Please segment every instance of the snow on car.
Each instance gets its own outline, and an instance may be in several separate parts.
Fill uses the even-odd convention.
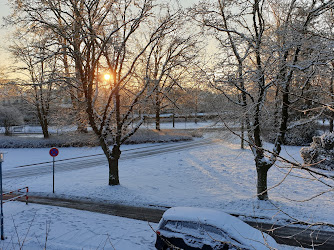
[[[255,249],[259,250],[266,249],[279,249],[276,241],[269,235],[254,228],[237,218],[221,211],[210,209],[183,207],[175,207],[167,210],[163,215],[159,223],[157,231],[157,237],[155,245],[157,249],[166,249],[175,247],[183,249]]]

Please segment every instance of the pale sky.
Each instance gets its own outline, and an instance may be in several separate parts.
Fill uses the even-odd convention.
[[[4,62],[8,62],[9,56],[5,51],[4,48],[6,46],[7,36],[7,30],[3,28],[0,28],[0,66],[6,66],[6,63]],[[0,23],[1,27],[3,24],[3,22],[2,18],[10,14],[10,10],[9,8],[8,1],[7,0],[0,0]]]
[[[2,17],[8,14],[9,14],[9,10],[8,1],[6,0],[0,0],[0,16]],[[2,20],[1,21],[2,23]]]
[[[6,45],[6,43],[9,39],[9,37],[8,30],[4,29],[5,28],[0,28],[0,67],[3,66],[11,66],[7,64],[10,64],[12,61],[9,55],[6,51],[5,49]],[[10,14],[10,10],[8,2],[12,0],[0,0],[0,26],[4,25],[3,24],[3,17],[4,17]],[[197,2],[199,0],[179,0],[182,5],[185,6],[189,6],[193,3]],[[161,0],[164,1],[166,0]]]

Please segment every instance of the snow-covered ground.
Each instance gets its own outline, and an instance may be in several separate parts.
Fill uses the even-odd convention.
[[[67,250],[92,249],[148,250],[154,249],[155,234],[150,225],[155,228],[158,224],[141,221],[90,212],[58,207],[29,204],[28,206],[23,203],[18,202],[4,203],[4,213],[5,217],[4,226],[4,232],[7,239],[0,242],[0,249],[22,249],[26,250],[51,249]]]
[[[156,230],[158,224],[102,214],[66,208],[41,205],[31,204],[27,205],[19,202],[12,202],[5,204],[4,234],[6,239],[0,242],[0,249],[18,249],[31,250],[46,249],[57,250],[102,249],[107,250],[111,249],[122,250],[148,250],[155,249],[154,245],[156,236],[152,228]],[[279,250],[285,250],[300,249],[302,248],[279,245]]]
[[[120,167],[120,186],[112,187],[107,185],[108,166],[97,166],[87,169],[68,172],[56,173],[55,188],[56,192],[55,196],[80,199],[88,198],[92,200],[129,204],[139,206],[155,205],[166,206],[189,206],[215,208],[231,213],[257,217],[266,217],[268,221],[281,223],[289,220],[291,216],[297,219],[310,222],[326,222],[334,224],[334,216],[332,209],[334,204],[333,193],[329,192],[309,201],[299,202],[326,190],[326,186],[316,181],[306,173],[296,170],[286,176],[289,169],[274,167],[269,171],[269,186],[273,187],[285,179],[279,186],[269,190],[271,201],[258,201],[255,196],[256,192],[256,172],[250,151],[240,149],[238,140],[216,134],[216,143],[200,147],[143,158],[135,159],[126,159],[121,156]],[[93,229],[86,228],[87,232],[103,232],[102,225],[100,230],[87,221],[87,217],[94,217],[108,218],[112,221],[123,220],[103,215],[87,214],[71,210],[32,205],[16,207],[15,203],[4,204],[5,214],[12,213],[19,226],[24,218],[32,218],[33,211],[41,211],[42,216],[38,216],[37,224],[30,232],[45,236],[45,221],[50,220],[54,222],[55,242],[51,249],[57,249],[58,235],[58,228],[63,218],[56,213],[63,214],[64,221],[72,221],[69,227],[77,228],[77,235],[86,235],[79,230],[81,224],[91,225]],[[5,161],[3,165],[4,171],[8,170],[20,165],[52,160],[48,153],[49,149],[6,149]],[[38,176],[4,180],[4,190],[10,190],[25,186],[29,186],[31,193],[52,196],[52,179],[51,175]],[[61,148],[57,159],[100,153],[100,148]],[[142,222],[133,223],[143,228],[137,230],[140,236],[143,230],[149,246],[153,246],[154,234],[146,224]],[[299,153],[300,147],[290,147],[283,147],[283,155],[301,161]],[[16,232],[6,219],[7,234]],[[145,244],[138,240],[133,249],[141,249]],[[122,150],[149,145],[144,145],[125,145]],[[60,242],[70,241],[70,234],[66,234],[66,240]],[[125,245],[119,245],[118,249],[127,249]],[[73,246],[80,240],[74,237]],[[125,226],[133,222],[119,222]],[[94,244],[104,241],[100,237]],[[90,248],[88,244],[83,249]],[[103,221],[108,219],[95,219]],[[115,245],[117,240],[111,242]],[[124,228],[124,234],[128,233]]]

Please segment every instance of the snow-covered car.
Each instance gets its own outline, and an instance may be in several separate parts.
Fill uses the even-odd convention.
[[[258,250],[267,249],[279,249],[276,241],[269,235],[254,228],[237,218],[226,213],[212,209],[208,209],[184,207],[175,207],[167,210],[163,215],[158,226],[155,247],[160,250],[171,249],[218,249],[222,250],[229,249],[254,249]]]

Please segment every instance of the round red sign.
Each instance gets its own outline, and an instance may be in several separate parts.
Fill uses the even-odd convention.
[[[50,156],[54,157],[58,156],[59,152],[60,151],[56,148],[54,147],[52,148],[51,148],[49,152]]]

